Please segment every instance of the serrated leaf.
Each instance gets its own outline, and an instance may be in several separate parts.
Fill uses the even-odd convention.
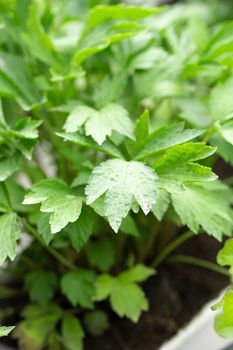
[[[171,194],[172,201],[174,208],[181,220],[183,224],[188,226],[193,233],[198,233],[199,229],[201,228],[210,235],[215,237],[216,239],[221,240],[223,234],[230,235],[232,231],[233,223],[232,216],[232,212],[227,201],[223,197],[219,195],[217,190],[208,190],[208,187],[190,183],[185,185],[183,191],[175,192]]]
[[[136,157],[136,159],[142,159],[155,154],[158,152],[179,144],[189,141],[197,137],[203,133],[203,131],[192,129],[188,129],[184,130],[184,123],[178,123],[170,126],[164,126],[156,130],[151,134],[147,138],[141,147],[140,151]]]
[[[114,287],[110,297],[110,301],[112,309],[121,317],[125,317],[129,318],[132,322],[137,322],[142,312],[148,310],[148,302],[142,289],[138,285],[128,283],[118,282]]]
[[[64,275],[61,280],[61,288],[63,293],[67,298],[73,306],[80,305],[85,308],[93,308],[93,302],[92,300],[95,294],[95,275],[93,271],[86,270],[80,268],[69,272]]]
[[[57,283],[57,277],[55,273],[51,271],[41,270],[36,270],[28,273],[25,278],[25,285],[29,293],[31,300],[37,302],[44,307],[48,304],[49,300],[51,300],[54,294]]]
[[[65,316],[62,322],[62,334],[64,341],[65,346],[67,350],[82,350],[83,348],[83,339],[85,335],[83,329],[79,320],[75,317],[71,315]]]
[[[11,331],[16,327],[14,326],[0,326],[0,337],[8,336]]]
[[[74,109],[68,117],[64,126],[65,131],[73,133],[79,130],[82,125],[85,125],[85,132],[87,136],[90,136],[100,145],[106,140],[107,136],[111,135],[113,130],[117,131],[117,132],[130,138],[133,138],[133,125],[128,115],[128,112],[121,106],[113,103],[106,106],[99,110],[99,111],[87,106],[79,106]]]
[[[116,102],[122,94],[126,84],[127,80],[126,75],[124,74],[120,74],[116,76],[114,76],[111,80],[109,77],[105,77],[101,82],[98,88],[98,89],[95,90],[94,94],[94,98],[96,106],[99,109],[113,102]]]
[[[128,161],[117,159],[104,161],[100,166],[96,167],[93,171],[88,184],[85,190],[87,197],[87,204],[90,204],[106,192],[105,201],[105,212],[111,226],[116,233],[121,225],[122,219],[126,217],[135,200],[139,204],[145,215],[149,213],[156,200],[156,182],[157,178],[153,170],[142,163],[134,161],[126,162]]]
[[[94,300],[99,301],[106,299],[109,296],[112,309],[121,317],[125,316],[134,322],[137,322],[140,316],[142,311],[146,311],[148,308],[148,302],[145,296],[143,290],[134,282],[141,282],[145,280],[149,277],[154,274],[154,270],[150,268],[143,265],[139,264],[128,270],[121,273],[116,277],[111,276],[106,274],[100,275],[96,280],[96,294]]]
[[[50,213],[50,217],[49,221],[51,228],[51,233],[56,233],[60,231],[70,222],[75,222],[79,217],[81,212],[82,204],[82,199],[72,194],[70,187],[66,184],[58,180],[52,179],[46,179],[32,186],[29,193],[24,198],[23,204],[34,204],[41,203],[41,211],[44,212]]]
[[[54,239],[55,235],[51,233],[51,230],[49,222],[50,216],[50,214],[48,213],[41,213],[37,222],[38,233],[39,233],[47,245]]]
[[[17,222],[17,218],[16,214],[12,213],[8,213],[10,214],[5,214],[0,216],[0,243],[1,241],[0,250],[0,264],[1,266],[8,256],[12,261],[15,259],[16,255],[17,240],[19,239],[19,232],[20,234],[19,228]]]
[[[155,164],[154,168],[156,172],[159,176],[159,185],[163,188],[169,192],[171,192],[175,190],[177,186],[181,186],[184,182],[205,181],[211,181],[216,179],[217,177],[211,170],[211,168],[204,166],[194,162],[208,157],[214,153],[216,149],[203,143],[190,143],[192,142],[179,145],[177,145],[167,150],[166,154],[158,160]]]

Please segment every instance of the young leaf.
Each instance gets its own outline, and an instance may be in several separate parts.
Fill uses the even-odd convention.
[[[233,119],[230,120],[224,123],[220,126],[219,127],[220,134],[224,137],[224,139],[232,145],[233,145]]]
[[[180,123],[174,124],[170,126],[164,126],[156,130],[151,134],[147,137],[143,144],[142,143],[141,149],[135,159],[142,159],[155,154],[160,151],[164,150],[173,146],[179,144],[183,143],[195,138],[203,133],[203,131],[192,129],[184,130],[184,122]]]
[[[65,316],[62,322],[62,334],[64,341],[65,346],[67,350],[83,350],[83,344],[84,332],[80,322],[78,319],[71,315]]]
[[[1,266],[8,256],[12,261],[15,259],[16,255],[16,243],[19,238],[19,232],[20,234],[19,228],[17,222],[17,218],[16,214],[12,213],[8,213],[0,216],[0,239],[1,243],[0,248],[0,264]]]
[[[118,278],[123,282],[131,283],[134,282],[142,282],[146,280],[150,277],[155,274],[155,273],[154,269],[151,268],[141,264],[138,264],[136,265],[130,269],[121,273],[120,274]]]
[[[61,288],[63,293],[67,298],[73,306],[80,305],[85,308],[93,308],[93,302],[92,300],[95,294],[95,276],[94,272],[86,270],[80,268],[69,272],[64,275],[61,280]]]
[[[34,139],[38,138],[38,129],[37,129],[42,123],[42,121],[32,120],[30,119],[32,118],[21,118],[16,124],[14,128],[9,130],[9,134],[18,138],[27,139]]]
[[[171,194],[173,205],[183,224],[188,226],[194,233],[198,233],[200,227],[210,235],[215,237],[216,239],[221,240],[222,234],[231,235],[233,225],[232,212],[227,201],[224,200],[223,196],[219,196],[217,191],[208,190],[208,187],[190,183],[185,185],[183,191],[175,192]]]
[[[75,222],[79,217],[81,212],[82,204],[82,199],[72,194],[70,189],[68,185],[58,180],[52,179],[46,179],[32,186],[29,193],[25,197],[23,204],[32,204],[41,203],[41,211],[44,212],[51,213],[49,222],[51,227],[51,233],[56,233],[60,231],[70,222]]]
[[[11,331],[16,327],[14,326],[0,326],[0,337],[8,336]]]
[[[81,126],[85,124],[85,132],[87,136],[91,136],[100,146],[106,139],[106,137],[111,135],[113,130],[117,131],[117,132],[130,138],[133,138],[133,125],[128,115],[128,112],[121,106],[117,104],[112,103],[104,107],[98,111],[90,107],[86,106],[79,106],[74,109],[68,117],[64,126],[65,131],[73,133],[79,130]]]
[[[139,204],[145,215],[149,213],[156,200],[156,175],[152,169],[139,162],[133,161],[128,162],[128,161],[117,159],[106,161],[94,169],[87,186],[85,192],[87,196],[87,204],[90,204],[106,192],[105,207],[105,212],[111,226],[115,232],[117,232],[121,224],[123,218],[127,216],[135,200]]]
[[[232,98],[233,90],[233,78],[231,77],[222,83],[217,84],[211,91],[209,99],[209,108],[211,117],[215,120],[223,120],[225,116],[229,113],[233,111],[233,102]]]

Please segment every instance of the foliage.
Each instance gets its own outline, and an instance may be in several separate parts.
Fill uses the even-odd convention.
[[[86,0],[82,1],[12,0],[0,2],[0,257],[1,271],[7,269],[8,279],[0,277],[2,284],[23,286],[26,297],[22,299],[22,314],[15,317],[19,322],[12,333],[22,350],[75,350],[83,349],[86,333],[98,336],[111,326],[110,307],[118,317],[126,317],[135,323],[150,306],[142,286],[149,277],[157,281],[154,268],[168,250],[171,254],[175,239],[181,240],[186,227],[193,235],[205,233],[221,241],[224,236],[231,236],[233,227],[231,178],[222,181],[221,163],[233,164],[233,134],[232,23],[228,17],[232,7],[230,3],[192,1],[168,7],[147,8],[130,6],[118,1]],[[221,336],[232,337],[232,289],[228,290],[218,306],[221,310],[214,327]],[[219,253],[218,263],[233,267],[231,239]],[[7,335],[13,327],[0,327],[0,336]]]

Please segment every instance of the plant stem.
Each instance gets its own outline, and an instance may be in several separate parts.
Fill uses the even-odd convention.
[[[155,258],[152,262],[151,265],[152,267],[157,268],[173,251],[183,243],[194,235],[191,231],[188,231],[183,234],[179,236],[166,246]]]
[[[170,263],[181,263],[193,265],[208,269],[212,271],[229,277],[229,273],[228,270],[214,263],[207,261],[206,260],[190,256],[182,255],[175,255],[169,258],[169,260]]]
[[[26,219],[22,218],[23,225],[25,226],[25,227],[37,240],[52,256],[69,269],[75,269],[75,265],[68,260],[62,255],[51,247],[46,244],[35,229],[28,223]]]

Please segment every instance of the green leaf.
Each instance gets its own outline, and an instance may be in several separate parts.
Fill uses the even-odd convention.
[[[78,252],[82,249],[82,247],[86,244],[93,233],[94,224],[94,220],[95,218],[92,212],[90,211],[86,208],[84,208],[79,218],[79,220],[74,223],[69,225],[67,229],[73,248]]]
[[[157,192],[157,199],[155,204],[152,208],[152,212],[160,222],[164,215],[167,210],[170,203],[170,195],[167,191],[162,188],[159,188]]]
[[[220,307],[220,313],[216,316],[214,324],[215,331],[222,337],[228,339],[232,338],[233,336],[233,289],[229,288],[226,292],[221,302],[217,305],[215,309],[219,309]]]
[[[89,11],[88,18],[88,24],[89,28],[93,28],[101,24],[102,22],[110,20],[119,19],[128,19],[135,20],[140,19],[145,17],[159,12],[163,10],[163,9],[158,8],[152,9],[139,7],[135,7],[120,5],[111,6],[105,5],[98,5],[93,8]]]
[[[68,315],[63,319],[62,324],[62,334],[65,346],[67,350],[82,350],[83,348],[83,339],[85,335],[82,327],[80,321],[76,318],[74,316]]]
[[[231,76],[230,78],[223,82],[217,84],[211,91],[208,103],[211,117],[215,120],[223,120],[225,116],[229,113],[233,112],[233,102],[232,98],[233,92],[233,79]]]
[[[64,141],[69,141],[73,143],[83,147],[92,149],[105,154],[109,156],[118,158],[122,158],[122,155],[120,151],[111,141],[107,140],[100,146],[96,142],[92,140],[92,138],[76,133],[56,133],[58,136],[64,138]]]
[[[133,138],[133,125],[128,115],[128,112],[121,106],[117,104],[112,103],[104,107],[98,111],[90,107],[86,106],[79,106],[74,109],[68,117],[64,126],[65,131],[73,133],[79,130],[81,126],[85,124],[85,132],[87,136],[90,136],[100,145],[106,140],[107,136],[111,135],[113,130],[117,131],[117,132],[130,138]]]
[[[141,282],[145,280],[149,277],[154,274],[154,270],[143,265],[139,264],[127,271],[120,273],[117,277],[113,277],[109,275],[105,274],[97,277],[96,284],[96,294],[94,300],[99,301],[106,299],[108,297],[110,297],[111,306],[116,313],[121,317],[125,316],[134,322],[137,322],[140,316],[142,311],[146,311],[148,308],[148,302],[145,296],[143,290],[134,282]]]
[[[42,121],[35,120],[31,120],[31,118],[21,118],[16,124],[14,128],[9,130],[9,134],[18,138],[27,139],[34,139],[38,138],[38,129],[37,129],[42,123]]]
[[[192,142],[179,145],[177,145],[167,150],[166,154],[158,160],[155,164],[154,168],[159,177],[159,185],[163,188],[169,192],[172,192],[177,186],[181,186],[183,183],[192,181],[211,181],[216,179],[217,177],[211,170],[211,168],[203,166],[194,162],[205,158],[210,156],[214,153],[216,149],[214,147],[208,146],[203,143],[190,143]]]
[[[139,149],[142,145],[149,134],[149,114],[148,110],[145,110],[136,122],[135,128],[136,144],[137,148]]]
[[[217,259],[218,264],[222,266],[233,266],[233,239],[229,239],[224,243],[224,247],[218,252]]]
[[[19,228],[17,222],[17,218],[16,214],[12,213],[8,213],[10,214],[5,214],[0,216],[0,239],[1,243],[0,248],[0,264],[1,266],[8,256],[12,261],[15,259],[16,255],[16,249],[17,245],[16,243],[19,238],[19,232],[20,234]]]
[[[125,74],[120,74],[116,76],[114,76],[111,80],[109,77],[105,77],[101,82],[98,88],[98,89],[95,90],[94,95],[94,100],[97,108],[99,109],[113,102],[116,102],[122,94],[125,87],[127,81],[126,76]]]
[[[95,276],[94,272],[79,268],[73,271],[67,273],[62,277],[61,282],[61,288],[63,293],[67,298],[73,306],[80,305],[85,308],[93,308],[93,302],[92,300],[95,294]]]
[[[156,130],[148,136],[141,147],[141,149],[136,158],[138,159],[142,159],[155,154],[161,151],[171,147],[188,141],[197,137],[203,133],[203,131],[191,129],[184,130],[184,123],[178,123],[170,126],[164,126]]]
[[[49,300],[51,300],[54,294],[56,286],[57,286],[57,277],[55,273],[51,271],[40,270],[36,270],[28,273],[25,278],[25,285],[27,289],[29,292],[31,300],[38,302],[40,305],[45,306],[48,304]]]
[[[96,310],[94,311],[93,311],[86,313],[84,317],[84,321],[85,325],[89,332],[91,334],[95,336],[99,336],[103,334],[109,327],[110,326],[109,324],[108,317],[106,313],[100,310]]]
[[[51,227],[51,233],[56,233],[60,231],[70,222],[75,222],[79,217],[81,212],[82,204],[82,199],[72,194],[70,187],[66,184],[58,180],[52,179],[46,179],[32,186],[29,193],[24,198],[23,204],[34,204],[41,203],[41,211],[44,212],[51,213],[49,222]]]
[[[138,286],[134,284],[128,283],[124,283],[120,281],[115,284],[110,297],[110,301],[112,309],[121,317],[125,317],[129,318],[132,322],[137,322],[142,312],[148,310],[148,302],[146,298],[142,289]]]
[[[54,239],[55,235],[51,233],[50,224],[49,225],[50,214],[48,213],[40,213],[40,215],[37,222],[38,233],[40,234],[46,244],[49,245],[50,242]]]
[[[10,53],[1,52],[0,65],[0,95],[13,97],[20,105],[23,109],[28,110],[35,104],[39,102],[40,100],[38,93],[33,83],[33,79],[24,60],[20,56],[14,55],[8,54]]]
[[[87,198],[87,204],[90,204],[106,192],[105,203],[105,213],[113,230],[117,232],[121,224],[123,218],[127,216],[135,200],[139,204],[145,215],[149,213],[156,200],[156,175],[153,170],[142,163],[134,161],[130,161],[130,162],[118,159],[110,160],[104,162],[94,169],[91,176],[85,191]]]
[[[231,234],[233,225],[232,212],[227,201],[225,200],[223,196],[220,196],[217,189],[208,190],[208,186],[193,184],[185,184],[183,191],[175,192],[171,194],[173,206],[176,212],[180,218],[183,224],[188,226],[193,233],[198,233],[200,227],[210,235],[215,237],[216,239],[221,240],[222,234],[229,235]]]
[[[211,139],[210,141],[212,145],[217,147],[217,151],[216,151],[225,161],[231,165],[233,165],[233,146],[219,135],[217,134],[215,134]]]
[[[0,212],[1,212],[5,213],[10,211],[11,207],[10,199],[7,188],[5,184],[6,183],[0,182]]]
[[[0,337],[8,336],[11,331],[16,327],[14,326],[0,326]]]
[[[45,32],[40,21],[38,14],[38,10],[35,5],[31,5],[29,9],[28,16],[26,23],[27,27],[27,32],[22,33],[22,37],[31,54],[40,60],[50,65],[55,65],[59,64],[58,56],[52,43],[49,37]]]
[[[87,247],[87,251],[88,259],[90,263],[90,265],[96,267],[101,271],[105,272],[109,270],[110,268],[114,263],[114,252],[115,254],[113,243],[112,241],[108,239],[98,241],[90,242]]]
[[[14,173],[18,168],[18,155],[13,155],[10,157],[0,157],[0,181],[4,181]]]
[[[128,283],[137,282],[142,282],[146,280],[155,273],[154,269],[153,269],[141,264],[137,264],[139,265],[136,265],[130,269],[121,273],[120,273],[119,277],[118,277],[120,281]]]
[[[49,304],[44,308],[38,305],[30,305],[25,308],[23,312],[24,320],[19,323],[14,333],[16,338],[18,339],[24,350],[30,350],[35,349],[39,350],[45,348],[51,333],[55,328],[57,323],[62,315],[62,310],[58,306],[53,304]]]
[[[233,119],[230,120],[224,123],[220,126],[219,127],[220,134],[224,137],[224,139],[232,145],[233,145]]]

